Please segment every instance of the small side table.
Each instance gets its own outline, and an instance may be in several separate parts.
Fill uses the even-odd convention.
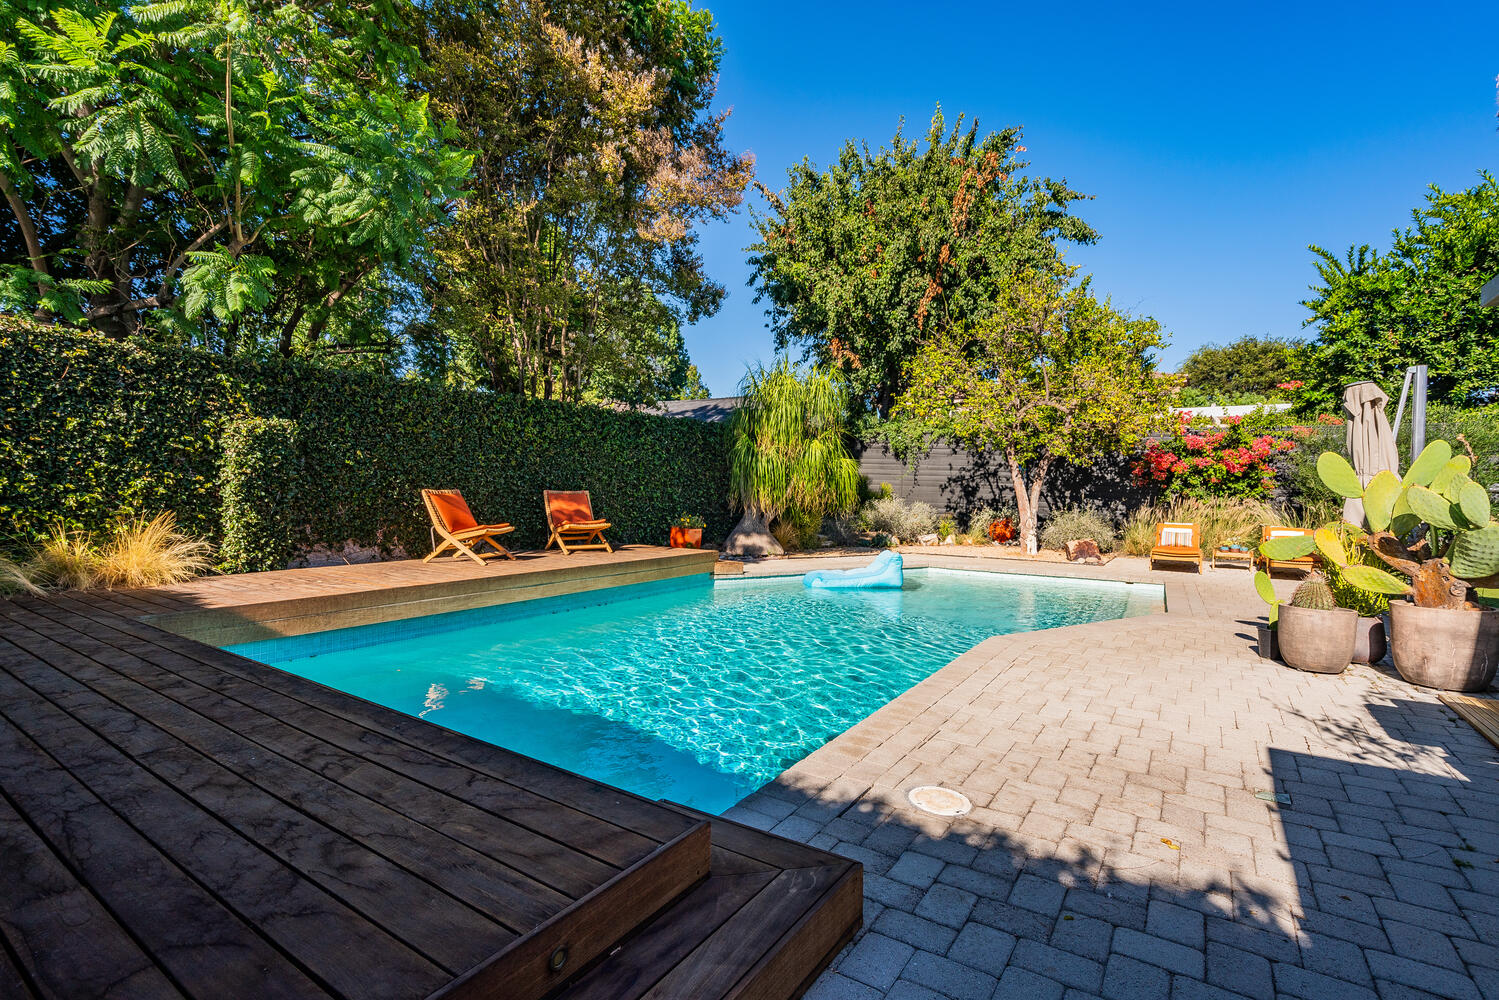
[[[1252,570],[1254,554],[1250,549],[1237,549],[1220,547],[1214,550],[1211,559],[1211,564],[1215,569],[1222,565],[1241,565]]]

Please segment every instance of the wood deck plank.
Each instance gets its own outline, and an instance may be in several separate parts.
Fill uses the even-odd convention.
[[[100,902],[54,854],[50,845],[25,821],[6,798],[0,796],[0,883],[4,888],[0,910],[0,932],[6,940],[7,962],[15,969],[25,968],[24,995],[60,996],[45,984],[69,982],[77,995],[109,1000],[174,1000],[183,996],[152,958],[120,926]],[[30,983],[43,984],[39,992],[31,990]]]
[[[506,777],[476,771],[476,760],[461,760],[431,752],[429,736],[441,734],[444,745],[464,748],[471,759],[476,741],[446,729],[392,711],[294,675],[139,624],[109,619],[95,622],[94,634],[107,633],[112,645],[242,703],[264,709],[272,717],[292,719],[325,740],[516,821],[582,846],[600,859],[622,867],[634,862],[644,851],[682,833],[691,824],[675,821],[658,806],[626,793],[600,794],[594,782],[513,754],[482,754],[483,758],[502,758]],[[374,727],[381,718],[397,723],[396,728],[384,733]]]
[[[39,649],[50,662],[66,661],[69,672],[95,682],[126,710],[144,717],[254,784],[271,783],[278,789],[280,798],[311,817],[337,826],[363,846],[389,859],[460,900],[494,916],[518,934],[568,905],[572,899],[512,868],[330,780],[292,760],[271,753],[253,741],[119,675],[111,679],[104,668],[32,631],[29,638],[15,636],[16,618],[0,619],[0,634]]]
[[[466,801],[421,783],[328,741],[328,720],[314,719],[301,729],[287,723],[285,713],[268,714],[257,707],[228,698],[104,640],[68,633],[49,618],[16,616],[18,620],[102,664],[107,665],[203,717],[256,742],[270,752],[297,763],[427,827],[497,859],[575,900],[617,873],[621,866],[608,864],[536,830],[548,828],[554,818],[545,815],[534,829],[515,823],[505,815],[484,811]],[[585,829],[574,828],[563,831],[571,837],[602,837],[625,832],[596,820]],[[343,734],[357,746],[361,733]]]
[[[91,792],[107,788],[113,811],[218,900],[338,995],[402,1000],[408,993],[405,983],[425,981],[437,986],[452,974],[414,951],[228,827],[191,800],[109,744],[79,720],[17,681],[12,664],[0,671],[0,699],[26,718],[27,735]],[[383,955],[378,968],[364,959],[371,948]]]
[[[299,998],[323,996],[327,992],[252,928],[223,908],[208,891],[188,876],[72,776],[19,729],[7,709],[0,709],[0,766],[6,774],[9,796],[60,859],[87,881],[116,918],[137,939],[147,943],[155,959],[187,993],[200,996],[225,996],[230,991],[262,998]]]
[[[290,673],[166,632],[151,625],[107,616],[110,626],[225,673],[262,687],[270,698],[290,698],[321,709],[374,734],[419,748],[468,769],[596,817],[608,817],[616,825],[662,844],[687,828],[676,812],[636,795],[487,744],[416,717],[394,711]],[[92,619],[98,612],[82,606],[81,610]],[[61,605],[69,603],[66,597],[54,599]]]
[[[514,936],[491,918],[437,891],[426,881],[335,829],[301,812],[134,713],[122,711],[76,679],[49,675],[47,671],[28,668],[30,655],[0,648],[0,665],[86,724],[149,772],[193,800],[210,817],[226,825],[316,885],[451,972],[462,970]],[[211,822],[185,824],[183,828],[200,832]],[[365,937],[379,937],[372,927]]]

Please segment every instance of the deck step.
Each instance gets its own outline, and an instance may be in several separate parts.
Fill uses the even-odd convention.
[[[717,817],[708,817],[684,807],[672,806],[685,814],[709,819],[713,844],[708,877],[593,966],[554,992],[552,1000],[632,1000],[636,998],[692,997],[696,1000],[720,998],[793,998],[801,996],[858,929],[862,920],[862,866],[856,862]]]
[[[685,832],[513,942],[432,995],[430,1000],[475,1000],[491,998],[510,1000],[538,1000],[647,925],[655,915],[691,893],[710,873],[710,823],[701,820]]]

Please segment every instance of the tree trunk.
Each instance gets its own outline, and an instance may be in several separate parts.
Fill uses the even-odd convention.
[[[1027,487],[1023,469],[1017,456],[1012,449],[1006,449],[1006,456],[1011,474],[1013,492],[1016,500],[1019,540],[1024,552],[1031,554],[1038,552],[1037,515],[1031,492]]]
[[[764,512],[747,508],[744,516],[728,537],[724,546],[724,554],[749,557],[755,557],[784,554],[784,550],[770,531],[767,517]]]

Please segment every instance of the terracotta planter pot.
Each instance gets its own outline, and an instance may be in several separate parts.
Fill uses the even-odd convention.
[[[1280,654],[1286,664],[1305,671],[1330,674],[1341,673],[1352,660],[1358,619],[1356,612],[1345,609],[1320,610],[1294,607],[1287,605],[1280,608],[1277,638]]]
[[[1394,663],[1401,676],[1410,683],[1443,690],[1472,692],[1484,690],[1493,682],[1499,663],[1499,610],[1458,610],[1419,607],[1408,601],[1392,601],[1390,642]]]
[[[1359,617],[1356,630],[1353,662],[1364,664],[1372,664],[1380,662],[1386,654],[1387,650],[1386,632],[1383,620],[1377,617]]]
[[[670,529],[670,546],[682,548],[701,548],[703,528],[685,528],[673,525]]]

